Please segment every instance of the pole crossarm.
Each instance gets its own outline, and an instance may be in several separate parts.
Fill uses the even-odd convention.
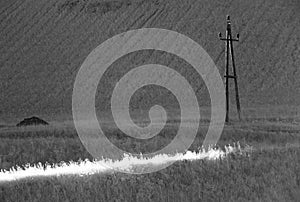
[[[234,41],[238,42],[240,40],[238,39],[232,39],[220,38],[220,40],[227,41]]]
[[[237,78],[237,76],[231,75],[224,75],[225,78],[235,78],[233,79]]]

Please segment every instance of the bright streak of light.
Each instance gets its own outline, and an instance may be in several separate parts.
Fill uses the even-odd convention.
[[[150,166],[154,166],[170,162],[187,160],[191,160],[190,161],[203,159],[214,160],[219,158],[223,158],[227,154],[235,152],[239,149],[234,147],[225,147],[226,151],[211,149],[207,151],[194,152],[188,151],[183,154],[179,153],[173,156],[165,155],[157,155],[152,158],[148,159],[143,158],[139,158],[128,155],[124,155],[123,159],[119,161],[106,160],[96,161],[92,161],[86,160],[78,162],[63,163],[53,167],[49,165],[44,168],[40,163],[34,166],[25,165],[25,169],[17,168],[19,169],[12,169],[8,171],[0,170],[0,182],[16,181],[22,179],[26,178],[41,177],[60,176],[65,175],[76,175],[80,176],[89,175],[108,172],[114,169],[130,170],[136,167],[145,165]]]

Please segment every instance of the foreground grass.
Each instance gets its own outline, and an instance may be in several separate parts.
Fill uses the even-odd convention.
[[[246,155],[231,155],[221,160],[213,161],[207,161],[207,160],[179,162],[159,172],[141,175],[130,175],[118,173],[100,174],[85,176],[68,176],[33,179],[27,179],[17,182],[9,182],[0,185],[0,200],[3,201],[117,201],[297,201],[300,196],[300,149],[290,148],[259,151],[255,151]]]
[[[97,174],[88,176],[68,176],[26,179],[14,182],[0,183],[0,201],[140,201],[297,201],[300,197],[300,146],[299,125],[292,125],[272,124],[264,122],[260,123],[233,125],[226,126],[219,142],[219,146],[239,141],[242,145],[252,145],[255,150],[247,155],[232,155],[214,162],[203,160],[191,162],[178,162],[168,168],[155,173],[140,175],[129,175],[118,173]],[[64,161],[77,161],[81,159],[92,159],[81,143],[74,130],[70,129],[45,129],[34,131],[25,129],[17,131],[12,130],[0,133],[0,169],[8,169],[15,166],[29,163],[54,164]],[[144,148],[139,144],[121,136],[112,130],[109,135],[115,144],[119,144],[131,151],[137,152]],[[167,134],[162,134],[158,142],[149,142],[149,146],[156,148],[168,142],[173,137],[171,129]],[[199,132],[190,150],[196,150],[201,145],[205,128]]]
[[[13,130],[0,133],[0,169],[8,169],[17,165],[21,166],[28,163],[33,164],[39,163],[46,164],[46,163],[53,164],[61,162],[76,161],[83,159],[93,160],[92,156],[87,152],[79,139],[75,129],[69,128],[60,129],[50,128],[43,128],[37,131],[26,129]],[[298,126],[294,126],[262,123],[263,124],[251,124],[247,123],[240,125],[232,125],[226,126],[219,142],[219,146],[239,142],[243,145],[250,145],[257,148],[274,147],[285,147],[291,145],[300,145],[300,130]],[[166,134],[162,134],[154,141],[149,141],[143,145],[121,135],[112,129],[109,135],[111,142],[129,152],[140,153],[146,151],[156,150],[169,143],[173,138],[176,131],[171,128]],[[204,126],[199,132],[193,144],[191,145],[190,150],[194,151],[201,147],[203,140],[203,134],[207,133]]]

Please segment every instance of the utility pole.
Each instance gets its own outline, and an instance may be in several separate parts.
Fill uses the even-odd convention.
[[[226,41],[225,56],[225,87],[226,93],[225,91],[226,97],[226,117],[225,122],[228,123],[229,121],[229,79],[234,79],[236,97],[236,101],[238,116],[239,120],[241,120],[241,110],[239,97],[238,86],[236,69],[235,64],[233,46],[233,41],[239,41],[239,34],[237,34],[237,38],[235,39],[232,38],[230,16],[227,16],[227,21],[226,38],[222,38],[222,34],[220,33],[219,32],[219,37],[221,41]],[[233,75],[229,75],[229,64],[230,56],[231,54],[232,65],[233,71]]]

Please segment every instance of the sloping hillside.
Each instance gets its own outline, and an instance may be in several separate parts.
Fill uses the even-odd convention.
[[[248,1],[234,0],[230,1],[214,0],[130,0],[122,1],[80,0],[1,0],[0,5],[0,90],[1,94],[0,115],[1,120],[6,121],[11,118],[24,117],[34,114],[46,116],[55,119],[59,117],[70,117],[71,113],[72,90],[75,77],[81,65],[89,53],[96,47],[107,39],[117,34],[128,30],[145,27],[163,28],[177,31],[188,36],[200,44],[210,55],[223,74],[224,65],[224,45],[218,38],[218,32],[225,32],[225,22],[226,14],[231,14],[234,33],[239,32],[242,40],[235,44],[235,52],[238,71],[242,106],[253,107],[260,105],[300,105],[300,3],[296,0],[258,0]],[[188,75],[184,69],[189,65],[178,59],[166,54],[148,51],[126,56],[112,65],[122,70],[122,66],[138,65],[148,61],[160,60],[163,64],[169,64],[183,73]],[[203,105],[209,104],[209,99],[200,79],[191,77],[198,95],[202,97]],[[101,89],[113,86],[112,82],[104,82]],[[112,74],[112,80],[121,76]],[[107,107],[98,103],[104,111]]]

